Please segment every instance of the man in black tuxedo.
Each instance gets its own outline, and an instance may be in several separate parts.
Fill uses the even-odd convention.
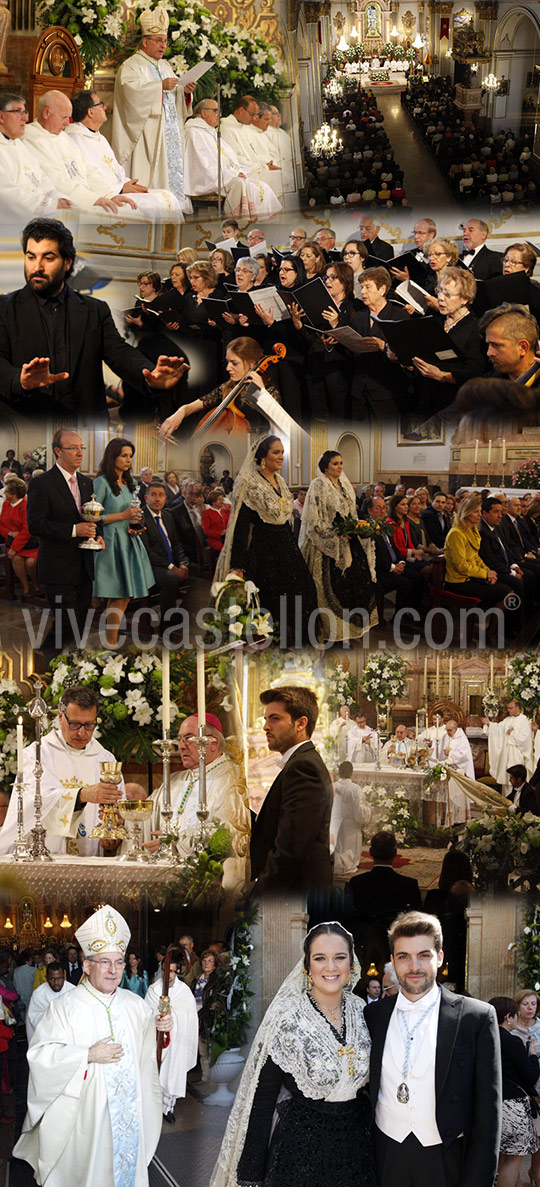
[[[480,219],[472,218],[467,221],[463,228],[463,249],[460,258],[478,280],[485,281],[502,274],[502,253],[496,252],[486,247],[485,243],[489,230],[487,223]]]
[[[42,418],[45,413],[74,413],[86,424],[107,416],[103,362],[138,391],[148,396],[148,409],[152,410],[152,389],[168,389],[176,384],[187,367],[182,358],[161,356],[153,370],[149,370],[145,356],[125,342],[116,329],[108,305],[74,291],[66,282],[72,271],[76,253],[71,232],[56,219],[35,218],[25,226],[22,237],[26,287],[0,298],[0,398],[15,405],[19,411]]]
[[[180,590],[189,575],[188,561],[177,535],[173,517],[170,511],[166,510],[167,491],[164,483],[154,480],[147,487],[143,517],[146,530],[142,536],[152,567],[155,581],[160,591],[161,629],[167,625],[172,616],[168,611],[172,611],[176,605]]]
[[[387,261],[394,258],[394,251],[391,245],[385,241],[379,238],[380,225],[376,224],[373,215],[367,214],[362,217],[360,224],[360,232],[361,238],[365,243],[368,251],[368,255],[382,261]]]
[[[540,580],[540,560],[528,551],[526,542],[523,535],[520,521],[522,508],[518,497],[508,497],[504,506],[499,531],[512,563],[516,564],[528,574],[532,575],[536,581]]]
[[[392,867],[397,854],[397,846],[394,834],[389,831],[381,831],[372,838],[369,852],[373,862],[373,869],[350,879],[347,888],[347,898],[357,950],[362,964],[373,961],[379,970],[389,958],[387,935],[389,926],[400,911],[421,908],[421,894],[417,880],[397,873]]]
[[[252,827],[251,848],[251,870],[255,883],[254,894],[302,893],[307,890],[330,888],[332,880],[332,866],[329,845],[329,830],[333,796],[330,775],[310,739],[318,717],[317,700],[312,691],[302,686],[282,686],[262,692],[260,699],[265,707],[265,732],[269,749],[282,755],[281,770],[270,787]]]
[[[400,986],[399,994],[372,1004],[364,1015],[372,1040],[370,1078],[370,1093],[375,1115],[375,1145],[379,1187],[433,1187],[434,1182],[449,1187],[493,1187],[496,1176],[501,1124],[502,1090],[500,1042],[495,1009],[486,1003],[449,992],[436,984],[437,972],[443,962],[441,925],[436,917],[415,911],[400,915],[388,931],[393,964]]]
[[[500,530],[503,517],[503,504],[494,497],[487,497],[482,506],[482,518],[479,525],[481,538],[479,555],[489,569],[495,571],[498,579],[511,587],[520,596],[520,609],[526,616],[532,608],[534,597],[533,592],[534,580],[532,574],[524,571],[516,560],[514,552],[506,547]]]
[[[94,567],[94,552],[78,547],[83,540],[96,537],[96,525],[83,521],[81,509],[93,493],[93,479],[77,472],[84,458],[84,446],[79,434],[70,430],[60,429],[54,434],[52,446],[56,461],[54,466],[44,474],[33,479],[28,488],[27,520],[30,533],[39,539],[37,577],[45,587],[51,611],[61,610],[61,629],[57,631],[54,618],[44,647],[49,648],[53,640],[58,649],[74,638],[74,622],[80,632],[87,626],[86,619],[91,604]],[[104,547],[103,536],[98,534],[99,544]]]
[[[507,769],[512,789],[506,797],[516,805],[516,811],[522,815],[528,812],[540,817],[540,788],[527,781],[527,772],[525,766],[521,764],[516,764]]]
[[[377,583],[384,592],[395,590],[396,596],[395,606],[397,611],[411,609],[419,612],[423,593],[423,582],[420,574],[405,573],[405,563],[394,548],[391,537],[382,534],[375,538],[375,556]],[[366,514],[373,519],[380,522],[385,520],[387,514],[385,500],[378,496],[373,496],[365,502]]]
[[[439,549],[444,549],[444,543],[449,530],[452,523],[445,513],[447,502],[446,495],[442,492],[438,492],[433,498],[430,506],[421,511],[421,517],[429,542],[434,544]]]
[[[66,974],[65,980],[76,986],[81,979],[84,970],[79,960],[79,950],[74,946],[69,946],[66,951],[66,956],[62,959],[61,964]]]
[[[145,467],[141,469],[140,476],[140,481],[137,493],[140,500],[143,505],[148,488],[154,477],[153,472],[151,467]]]

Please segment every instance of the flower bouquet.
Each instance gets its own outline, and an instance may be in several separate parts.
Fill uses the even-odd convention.
[[[512,475],[511,482],[512,486],[519,489],[540,489],[540,459],[533,458],[525,461],[520,464],[516,472]]]
[[[408,664],[396,653],[383,655],[375,653],[369,656],[358,684],[369,701],[384,702],[397,699],[404,696],[407,688],[408,672]]]
[[[506,687],[506,691],[509,698],[517,700],[523,707],[526,712],[533,714],[540,706],[540,655],[517,654],[513,656],[509,666]]]
[[[211,595],[214,600],[213,617],[205,624],[212,635],[212,645],[217,651],[246,644],[253,647],[268,647],[272,641],[274,629],[270,614],[261,612],[258,588],[250,581],[231,572],[222,582],[215,582],[211,588]]]
[[[501,707],[499,698],[493,689],[488,688],[482,699],[482,705],[485,715],[491,720],[495,720]]]
[[[343,516],[338,512],[335,516],[332,525],[334,533],[339,536],[353,537],[362,540],[373,540],[384,535],[392,536],[395,530],[395,524],[367,519],[358,520],[354,515],[350,514]]]

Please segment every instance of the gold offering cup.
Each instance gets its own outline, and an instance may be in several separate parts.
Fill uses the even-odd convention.
[[[126,854],[122,856],[121,861],[133,861],[143,863],[151,861],[151,855],[141,847],[141,823],[151,820],[154,803],[150,800],[120,800],[117,805],[118,810],[126,821],[133,824],[132,845]]]
[[[102,804],[102,823],[93,829],[90,836],[95,839],[116,841],[129,839],[129,834],[123,825],[119,824],[117,820],[118,803]],[[122,762],[114,761],[100,761],[100,782],[116,785],[120,784],[122,773]]]

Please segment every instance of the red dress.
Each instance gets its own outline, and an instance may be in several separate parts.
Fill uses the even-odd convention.
[[[393,546],[402,560],[406,560],[408,551],[414,548],[411,538],[408,522],[405,520],[400,524],[388,517],[386,522],[391,523],[395,525],[395,531],[392,540]]]
[[[27,499],[25,495],[15,506],[4,499],[0,513],[0,536],[4,538],[7,550],[12,549],[18,555],[37,559],[38,553],[38,547],[27,547],[30,536],[27,524]],[[10,533],[14,533],[13,538],[9,538]]]
[[[223,546],[223,541],[222,534],[226,529],[230,514],[230,507],[223,506],[219,511],[212,507],[205,507],[201,516],[201,523],[202,529],[206,536],[210,547],[213,551],[220,552]]]

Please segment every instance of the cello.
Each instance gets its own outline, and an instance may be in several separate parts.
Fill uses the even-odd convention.
[[[218,427],[227,433],[236,432],[250,433],[250,426],[245,413],[238,408],[235,402],[244,387],[251,382],[248,372],[231,390],[222,400],[218,406],[205,414],[197,426],[192,436],[194,438],[214,427]],[[264,373],[271,364],[276,364],[286,356],[286,347],[281,343],[274,343],[273,353],[265,356],[250,368],[250,372]]]

